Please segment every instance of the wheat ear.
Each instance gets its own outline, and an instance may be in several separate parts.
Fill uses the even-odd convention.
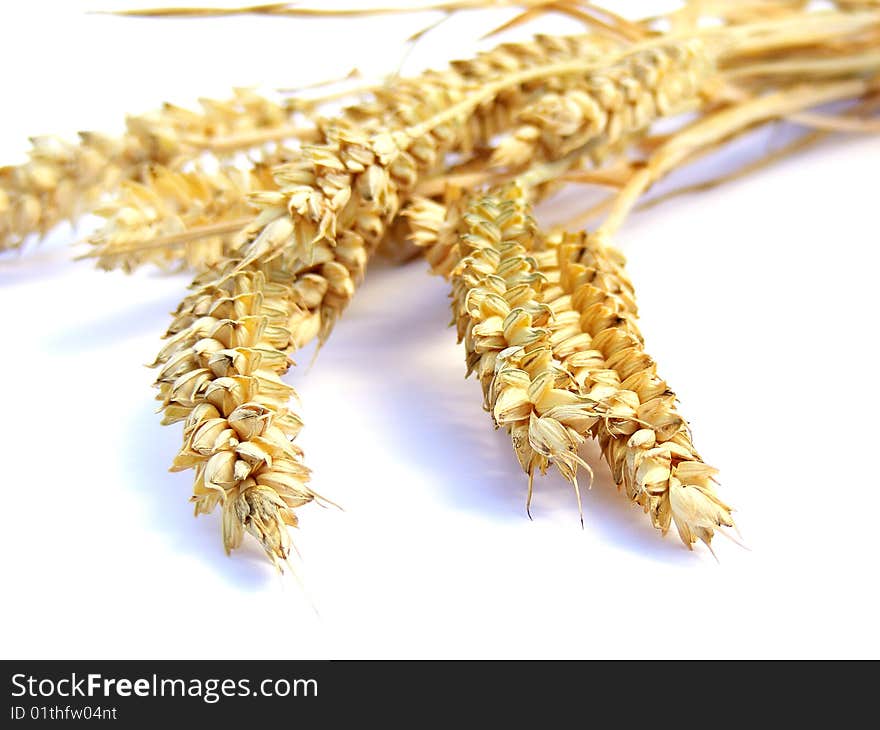
[[[634,290],[624,271],[624,256],[598,235],[556,233],[547,237],[542,271],[552,284],[546,288],[544,301],[555,314],[558,328],[553,334],[553,350],[571,372],[582,395],[600,400],[607,408],[605,415],[592,427],[617,484],[631,500],[642,507],[657,528],[665,532],[673,521],[683,542],[690,548],[698,539],[709,545],[717,526],[733,526],[730,509],[716,494],[712,483],[717,471],[703,462],[693,444],[687,424],[676,409],[676,395],[658,375],[656,363],[645,351],[643,338],[638,329]]]
[[[467,152],[487,143],[505,120],[510,120],[530,92],[557,83],[558,74],[573,76],[596,64],[592,36],[563,39],[540,38],[529,44],[504,45],[467,63],[453,64],[449,72],[428,72],[415,79],[401,79],[382,91],[384,117],[369,123],[358,122],[356,109],[321,125],[322,144],[304,145],[296,159],[274,170],[278,190],[256,199],[261,212],[244,234],[240,253],[244,267],[251,261],[269,260],[285,248],[301,261],[297,269],[323,279],[326,296],[306,315],[309,322],[319,321],[316,329],[309,324],[294,340],[302,344],[316,334],[324,340],[353,295],[370,257],[406,200],[425,176],[444,168],[446,152]],[[267,222],[284,218],[293,221],[290,237],[269,249],[259,234]],[[368,121],[376,110],[375,104],[367,104],[362,115]],[[486,75],[486,83],[474,82]]]
[[[530,501],[535,470],[544,473],[551,462],[573,486],[580,503],[577,473],[578,466],[589,468],[577,453],[584,436],[601,417],[601,404],[577,392],[577,385],[551,350],[550,332],[554,326],[552,310],[540,301],[544,279],[530,253],[536,246],[536,226],[527,209],[522,190],[514,184],[469,203],[461,219],[460,240],[465,255],[451,273],[453,312],[459,339],[465,345],[468,374],[476,373],[482,385],[485,408],[490,412],[497,427],[504,427],[510,434],[518,461],[529,477],[527,508]]]
[[[322,144],[304,146],[296,160],[276,170],[275,180],[279,190],[260,196],[261,211],[247,231],[234,269],[243,273],[254,269],[283,270],[293,283],[290,301],[294,303],[288,323],[290,348],[317,336],[324,340],[351,297],[372,251],[421,177],[442,165],[443,152],[455,149],[467,149],[475,134],[471,121],[483,109],[502,102],[505,94],[521,94],[526,87],[536,89],[558,74],[573,77],[596,70],[594,59],[543,63],[496,79],[478,88],[443,83],[436,77],[425,77],[426,86],[420,94],[378,126],[361,128],[348,117],[321,125]],[[561,464],[571,452],[562,448]]]
[[[274,170],[275,190],[255,195],[260,211],[244,231],[234,259],[224,267],[217,282],[210,283],[211,271],[196,280],[197,297],[185,300],[169,333],[171,340],[156,362],[163,367],[158,381],[167,423],[187,417],[187,433],[194,433],[203,421],[215,419],[212,411],[201,408],[218,377],[204,363],[199,348],[205,332],[196,311],[208,311],[238,297],[228,292],[227,280],[235,273],[248,276],[247,302],[266,298],[263,291],[268,281],[284,283],[284,345],[272,345],[284,355],[316,337],[323,341],[352,297],[371,255],[400,209],[401,202],[424,175],[445,165],[445,151],[471,149],[495,128],[498,118],[508,118],[490,110],[490,105],[470,104],[468,115],[444,120],[447,110],[460,107],[472,96],[486,97],[479,87],[461,83],[459,76],[428,73],[416,93],[412,81],[401,81],[399,103],[378,121],[371,117],[372,103],[363,110],[363,123],[355,109],[320,125],[321,144],[304,144],[290,162]],[[491,58],[524,65],[530,70],[522,83],[498,84],[498,93],[508,92],[508,101],[525,93],[525,84],[539,84],[558,68],[557,52],[581,51],[582,41],[547,43],[552,52],[546,52],[541,44],[504,48]],[[227,500],[247,492],[253,483],[233,478],[233,482],[213,499],[197,503],[204,512],[223,502],[227,521],[239,513],[226,507]],[[260,534],[269,555],[281,560],[287,546]],[[186,468],[191,451],[185,441],[179,466]],[[243,521],[236,532],[226,525],[224,534],[233,536],[250,527]],[[200,499],[200,474],[197,470],[196,499]],[[251,380],[259,394],[264,380]],[[226,537],[227,549],[236,546]],[[296,488],[305,489],[302,478]],[[279,359],[276,367],[286,370]]]
[[[578,445],[588,436],[596,436],[617,484],[650,515],[654,525],[665,532],[673,521],[688,548],[699,538],[709,546],[715,527],[733,525],[729,507],[717,497],[711,483],[717,470],[704,464],[694,448],[686,423],[675,408],[675,395],[656,374],[656,364],[648,356],[635,323],[637,312],[632,285],[624,272],[622,254],[594,237],[557,233],[542,237],[531,218],[528,190],[515,183],[471,203],[453,194],[445,206],[424,201],[420,214],[412,213],[415,239],[428,244],[426,253],[436,272],[452,278],[455,321],[468,353],[468,372],[477,371],[483,386],[485,404],[497,423],[510,429],[521,465],[532,477],[535,465],[543,471],[551,459],[574,484]],[[540,415],[572,414],[572,420],[562,417],[551,452],[546,441],[533,440],[527,428],[536,401],[532,396],[536,376],[554,381],[574,408]]]
[[[678,113],[697,104],[699,91],[711,76],[713,61],[703,42],[697,39],[658,46],[628,54],[612,65],[588,74],[563,91],[548,93],[522,110],[518,116],[521,126],[499,144],[493,155],[492,164],[516,168],[541,160],[559,159],[570,152],[589,144],[597,162],[627,142],[633,134],[645,129],[658,118]]]
[[[198,166],[184,172],[156,165],[150,166],[141,181],[123,181],[114,197],[94,210],[95,214],[105,218],[105,224],[88,240],[92,247],[87,256],[95,259],[98,267],[106,270],[120,268],[128,272],[147,263],[169,268],[183,265],[198,270],[213,266],[229,256],[236,235],[252,216],[253,210],[248,201],[249,195],[272,189],[274,184],[269,166],[261,161],[244,170],[230,165],[210,172]]]
[[[223,542],[227,552],[239,546],[245,530],[255,536],[279,569],[288,556],[291,543],[285,526],[298,523],[293,510],[318,496],[307,487],[309,472],[294,441],[302,422],[286,405],[295,391],[279,378],[292,364],[286,352],[290,347],[289,319],[296,310],[297,293],[290,276],[277,269],[270,273],[252,267],[250,271],[239,271],[235,264],[227,264],[219,276],[213,270],[210,277],[196,280],[193,293],[182,302],[168,331],[168,342],[157,357],[159,394],[166,424],[184,420],[184,443],[171,469],[196,468],[193,498],[196,514],[211,512],[220,503],[223,509]]]
[[[220,140],[224,142],[220,157],[261,144],[266,130],[288,129],[289,114],[284,107],[249,90],[240,89],[227,101],[201,100],[202,110],[198,112],[167,104],[161,110],[126,119],[126,133],[118,137],[92,132],[82,132],[78,144],[47,136],[33,138],[28,161],[22,165],[0,168],[0,251],[19,247],[28,235],[45,233],[59,222],[74,219],[95,206],[103,196],[125,180],[139,180],[147,164],[172,165],[196,157]]]
[[[169,181],[171,172],[181,175],[175,185],[156,183],[152,174],[100,206],[96,212],[106,218],[106,224],[92,237],[93,255],[99,257],[99,266],[132,269],[146,262],[169,266],[184,265],[199,269],[213,263],[218,252],[232,240],[237,229],[233,222],[244,217],[252,177],[231,176],[245,184],[234,184],[223,174],[217,176],[201,170],[188,170],[185,176],[173,169],[162,180]],[[390,125],[401,128],[416,124],[423,118],[412,110],[420,108],[427,89],[445,94],[454,89],[461,93],[498,77],[542,64],[587,57],[611,46],[610,42],[591,35],[570,36],[538,36],[533,41],[506,44],[470,59],[456,62],[443,71],[430,71],[415,79],[399,78],[394,84],[370,89],[371,98],[345,108],[336,119],[314,121],[329,135],[340,122],[363,133],[376,133]],[[466,155],[509,127],[514,116],[542,84],[558,84],[553,78],[529,83],[506,91],[502,102],[482,106],[460,122],[463,127],[454,149]],[[267,152],[258,150],[255,167],[277,166],[296,157],[293,151],[277,147]],[[242,142],[242,135],[213,139],[214,151],[232,145],[223,139]],[[273,191],[278,187],[260,170],[256,170],[263,190]],[[388,246],[389,255],[396,256],[400,253]],[[277,126],[266,129],[277,137]],[[308,109],[307,117],[315,116],[315,109]],[[211,197],[209,212],[205,206],[206,198]]]

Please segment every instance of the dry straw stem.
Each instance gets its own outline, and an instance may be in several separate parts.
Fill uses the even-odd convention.
[[[469,203],[461,219],[460,243],[464,256],[451,273],[453,317],[466,350],[467,374],[476,373],[483,388],[484,406],[492,415],[495,425],[509,431],[518,461],[529,477],[527,505],[531,502],[534,471],[545,472],[551,462],[572,485],[581,506],[577,477],[578,465],[590,469],[577,453],[584,436],[600,418],[596,400],[578,394],[576,382],[552,353],[550,333],[554,325],[552,310],[540,301],[544,280],[529,253],[537,246],[535,224],[528,211],[525,197],[518,185],[511,185]]]
[[[721,141],[763,122],[786,116],[805,109],[836,100],[857,98],[868,93],[877,86],[877,79],[856,78],[822,84],[800,85],[789,89],[785,89],[731,106],[697,121],[681,132],[673,136],[652,155],[644,166],[635,173],[615,198],[611,211],[601,227],[603,233],[610,236],[618,229],[643,193],[655,182],[694,155],[695,150],[711,147]]]
[[[113,14],[141,17],[224,17],[242,15],[259,15],[277,17],[345,17],[412,12],[438,11],[448,15],[464,10],[478,10],[488,8],[520,8],[524,11],[483,36],[488,37],[522,24],[549,12],[554,12],[577,20],[599,32],[627,40],[639,40],[648,33],[640,24],[629,21],[607,9],[597,7],[589,3],[575,0],[451,0],[446,2],[412,3],[386,7],[379,6],[327,8],[306,7],[291,3],[280,3],[224,8],[198,7],[173,7],[118,11]],[[413,35],[410,40],[415,40],[434,27],[436,22]]]
[[[775,162],[785,159],[824,140],[834,131],[851,131],[850,123],[862,123],[866,125],[871,121],[863,118],[865,114],[869,114],[877,109],[880,99],[874,98],[859,104],[845,114],[833,118],[834,126],[820,126],[786,144],[742,165],[731,172],[715,176],[701,182],[680,186],[670,191],[642,201],[633,210],[643,210],[654,207],[673,198],[696,192],[701,192],[712,189],[722,184],[733,181],[760,170]],[[856,131],[863,131],[865,127],[861,125],[854,125]]]
[[[758,77],[784,77],[789,83],[800,82],[814,82],[820,79],[838,77],[873,70],[880,68],[880,54],[867,52],[864,48],[854,49],[849,43],[845,47],[847,55],[842,57],[822,58],[786,58],[736,67],[725,72],[725,79],[730,80],[735,79],[741,81]]]
[[[618,191],[592,207],[570,218],[564,226],[572,229],[591,224],[604,215],[601,228],[609,237],[619,228],[630,213],[687,192],[706,189],[760,168],[772,161],[784,157],[785,151],[767,155],[765,160],[745,165],[742,171],[672,191],[660,197],[639,203],[640,197],[661,179],[683,166],[691,163],[762,124],[781,119],[820,130],[867,133],[877,122],[848,114],[836,115],[815,114],[803,110],[828,102],[866,98],[865,103],[854,106],[854,110],[874,108],[867,99],[878,92],[878,77],[869,76],[815,84],[801,84],[770,90],[766,95],[754,97],[737,93],[727,94],[731,99],[718,109],[705,111],[704,115],[672,134],[642,141],[650,153],[644,162],[621,169],[622,177],[615,181]],[[791,147],[792,152],[806,146],[796,142]],[[577,179],[577,172],[568,176]]]
[[[212,140],[224,140],[220,155],[255,146],[254,133],[258,138],[269,129],[288,126],[288,112],[280,105],[249,90],[238,89],[232,98],[224,101],[205,99],[201,101],[202,109],[199,113],[168,104],[158,111],[126,119],[126,133],[119,137],[90,132],[82,132],[77,145],[54,137],[33,137],[28,161],[22,165],[0,168],[0,250],[19,247],[28,235],[35,233],[42,235],[58,223],[75,218],[98,204],[104,195],[126,180],[139,180],[149,164],[179,167],[184,161],[193,159],[211,146]]]
[[[397,14],[411,12],[440,11],[449,13],[464,10],[485,8],[490,6],[497,7],[541,7],[554,4],[556,0],[479,0],[448,0],[444,2],[411,3],[387,6],[319,8],[301,6],[297,4],[284,2],[225,8],[217,7],[170,7],[135,9],[111,12],[115,15],[142,17],[216,17],[246,15],[282,16],[297,17],[357,16],[383,14]]]

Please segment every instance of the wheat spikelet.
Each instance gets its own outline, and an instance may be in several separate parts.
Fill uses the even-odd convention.
[[[434,198],[419,194],[412,195],[401,215],[405,219],[408,230],[407,239],[414,248],[422,251],[434,274],[447,278],[463,255],[460,234],[462,216],[469,201],[469,197],[465,189],[454,184],[447,184],[441,195]],[[539,162],[517,173],[500,177],[516,182],[519,190],[528,191],[528,200],[534,202],[540,201],[556,190],[561,183],[555,178],[583,161],[579,150],[551,163]]]
[[[223,153],[230,153],[254,143],[246,133],[273,128],[286,128],[290,118],[284,107],[249,90],[236,90],[235,95],[227,101],[203,100],[200,113],[168,104],[158,111],[126,119],[126,133],[118,137],[92,132],[81,132],[79,144],[75,144],[53,137],[33,137],[28,162],[18,166],[0,168],[0,251],[20,246],[28,235],[34,233],[42,235],[58,223],[75,218],[98,203],[103,195],[125,180],[138,180],[146,164],[172,165],[197,156],[216,138],[242,135],[240,146],[231,145]]]
[[[589,143],[593,157],[599,160],[626,142],[630,136],[644,130],[657,118],[676,113],[691,104],[710,74],[712,67],[711,59],[702,41],[696,39],[661,45],[627,54],[613,65],[591,73],[563,91],[547,93],[521,111],[518,116],[521,126],[499,144],[493,155],[492,164],[517,168],[538,160],[557,159]]]
[[[403,213],[409,224],[409,240],[418,248],[422,249],[433,273],[448,279],[462,257],[460,233],[464,211],[468,201],[461,189],[451,187],[446,190],[443,202],[420,196],[413,199]]]

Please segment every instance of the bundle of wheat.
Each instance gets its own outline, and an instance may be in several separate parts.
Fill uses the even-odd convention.
[[[280,569],[292,549],[287,527],[299,521],[293,510],[319,498],[308,486],[309,473],[295,439],[303,423],[287,406],[294,390],[280,378],[293,363],[289,355],[313,339],[324,342],[351,301],[372,257],[383,250],[401,258],[420,252],[451,285],[454,320],[466,350],[467,372],[477,373],[494,424],[507,430],[527,479],[527,509],[535,475],[553,464],[578,492],[579,446],[595,437],[620,489],[665,533],[673,523],[688,548],[732,524],[731,510],[715,493],[713,468],[701,461],[672,393],[645,349],[624,258],[608,243],[646,190],[673,170],[763,123],[786,117],[816,130],[786,151],[804,146],[830,131],[873,132],[880,77],[880,12],[873,3],[837,2],[828,10],[801,3],[687,3],[663,16],[634,21],[586,3],[529,0],[505,28],[551,11],[564,13],[588,26],[584,34],[510,43],[439,70],[349,90],[277,101],[240,89],[226,102],[204,101],[198,113],[167,104],[161,111],[129,119],[121,138],[85,132],[77,145],[50,138],[35,138],[28,163],[0,169],[0,249],[19,248],[26,238],[88,211],[104,217],[105,225],[89,240],[99,267],[129,270],[147,263],[196,270],[191,293],[180,303],[155,364],[164,424],[183,421],[183,444],[171,468],[196,470],[192,497],[197,515],[222,506],[223,544],[229,552],[250,532]],[[613,188],[604,202],[577,216],[574,230],[589,222],[591,234],[539,230],[530,206],[570,181]],[[319,10],[275,3],[238,9],[136,11],[138,15],[261,13],[276,16],[390,11]],[[463,0],[430,6],[448,13],[494,4],[486,0]],[[846,99],[856,103],[837,117],[811,112],[815,106]],[[660,135],[653,126],[662,117],[679,117],[681,123]]]

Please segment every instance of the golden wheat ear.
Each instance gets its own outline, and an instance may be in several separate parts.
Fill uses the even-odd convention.
[[[200,110],[195,111],[169,104],[156,111],[126,118],[126,132],[118,137],[89,131],[81,133],[78,144],[47,136],[32,138],[28,161],[21,165],[3,168],[0,177],[0,250],[20,247],[29,234],[43,235],[60,222],[73,220],[97,206],[124,181],[143,181],[153,164],[178,169],[208,152],[221,160],[270,139],[287,137],[290,127],[290,114],[284,105],[246,89],[239,89],[227,100],[202,99]]]
[[[550,340],[555,314],[541,300],[541,292],[546,282],[530,253],[539,247],[537,230],[524,191],[515,184],[475,198],[464,210],[459,231],[459,243],[463,256],[451,273],[453,315],[465,350],[468,373],[476,373],[483,389],[484,405],[496,425],[509,432],[517,459],[528,478],[526,509],[530,513],[534,473],[545,472],[551,463],[572,484],[582,521],[582,508],[577,476],[578,467],[590,468],[576,453],[592,425],[601,417],[602,405],[577,393],[572,378],[552,352]]]
[[[716,526],[733,526],[730,508],[716,496],[712,482],[717,471],[704,463],[693,445],[687,423],[677,410],[675,395],[667,383],[657,375],[657,365],[647,353],[638,327],[634,287],[625,273],[625,257],[610,245],[604,236],[556,233],[546,237],[542,272],[557,285],[547,291],[547,301],[561,325],[553,341],[554,351],[572,374],[582,395],[598,399],[606,408],[604,415],[591,427],[619,489],[650,516],[653,525],[665,533],[673,522],[683,542],[690,548],[698,539],[709,545]]]
[[[184,446],[174,465],[178,468],[196,467],[197,512],[224,505],[224,541],[228,550],[237,547],[246,531],[257,536],[268,552],[281,556],[285,545],[269,540],[271,523],[248,517],[268,510],[273,501],[261,498],[258,511],[247,496],[262,486],[277,488],[298,506],[314,496],[304,484],[307,473],[295,448],[286,457],[271,450],[283,446],[276,438],[265,455],[231,435],[223,422],[237,408],[253,402],[272,409],[272,419],[292,426],[284,405],[291,392],[278,378],[288,368],[287,354],[316,338],[323,343],[350,302],[370,260],[409,196],[426,176],[445,167],[447,151],[463,152],[488,143],[500,119],[512,119],[515,104],[525,104],[526,89],[553,79],[561,54],[572,69],[585,65],[573,55],[583,47],[583,41],[544,42],[508,46],[481,56],[481,62],[454,67],[444,73],[429,72],[416,79],[399,79],[361,107],[353,106],[322,126],[320,141],[303,145],[291,160],[273,170],[274,189],[249,197],[258,209],[251,223],[243,229],[227,261],[196,279],[195,292],[181,304],[157,361],[162,367],[158,381],[167,423],[186,419]],[[223,363],[228,372],[218,373],[211,365],[219,350],[244,348],[243,357]],[[221,440],[193,448],[192,441],[196,433]],[[229,402],[226,410],[208,407],[221,391]],[[471,82],[476,78],[492,78],[491,92]],[[493,59],[505,61],[501,73]],[[507,95],[491,110],[499,93]],[[265,357],[272,366],[260,365]]]
[[[620,149],[659,118],[674,115],[698,106],[700,90],[712,75],[715,60],[702,41],[694,39],[627,53],[607,68],[602,68],[574,80],[559,91],[546,94],[520,112],[517,119],[522,124],[494,150],[491,164],[522,169],[540,161],[560,159],[571,152],[589,145],[589,155],[598,162]]]
[[[231,255],[236,236],[252,219],[253,210],[248,197],[258,191],[271,191],[274,185],[268,164],[261,163],[245,169],[229,166],[211,172],[198,165],[184,172],[153,165],[141,181],[124,181],[116,195],[95,209],[95,213],[105,219],[103,226],[87,240],[92,249],[79,258],[94,258],[99,268],[107,270],[119,268],[129,272],[147,263],[170,269],[183,267],[198,271],[218,264]]]
[[[193,497],[197,514],[222,506],[224,545],[231,551],[250,533],[279,567],[289,558],[296,508],[321,498],[308,486],[309,472],[294,441],[302,424],[287,406],[294,390],[282,381],[293,351],[314,339],[323,344],[351,301],[371,259],[407,223],[433,269],[451,280],[455,323],[495,424],[508,430],[531,495],[534,475],[553,464],[572,483],[580,507],[578,446],[596,436],[620,488],[664,531],[674,524],[685,544],[710,543],[715,531],[732,524],[730,510],[714,492],[713,469],[701,461],[669,387],[658,375],[637,328],[635,298],[620,255],[607,243],[644,192],[665,174],[759,124],[788,116],[810,126],[871,132],[872,122],[805,112],[812,105],[876,95],[880,70],[880,10],[842,1],[829,11],[783,2],[766,18],[766,4],[732,4],[712,8],[712,24],[695,2],[661,17],[628,22],[610,12],[565,5],[593,31],[573,37],[544,36],[500,47],[411,78],[392,77],[385,84],[278,104],[246,90],[225,101],[203,101],[199,112],[168,105],[153,114],[129,118],[124,136],[85,134],[77,145],[37,137],[27,164],[0,169],[0,251],[88,209],[100,208],[109,221],[93,242],[103,265],[188,264],[199,270],[191,294],[180,303],[156,361],[164,424],[183,421],[183,445],[171,468],[196,470]],[[606,185],[616,191],[594,210],[609,214],[593,235],[544,235],[537,229],[528,206],[570,180]],[[646,137],[654,120],[684,110],[696,112],[681,128]],[[274,6],[233,10],[295,15],[323,10]],[[318,110],[342,96],[358,101],[323,118]],[[238,173],[226,162],[246,149],[254,164]],[[488,5],[485,0],[440,3],[446,11]],[[620,156],[620,165],[596,171],[580,165]],[[537,1],[510,22],[515,25],[545,11]],[[245,224],[244,208],[256,208]]]

